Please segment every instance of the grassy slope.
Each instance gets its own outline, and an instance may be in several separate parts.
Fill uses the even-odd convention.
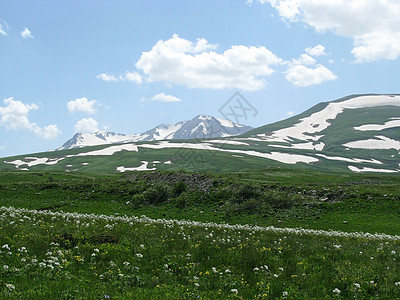
[[[73,173],[43,172],[0,172],[0,204],[6,206],[109,214],[144,215],[156,218],[171,218],[234,223],[253,223],[261,225],[268,225],[354,231],[381,232],[391,234],[400,234],[400,192],[398,188],[398,175],[358,175],[347,173],[326,173],[315,171],[269,168],[271,169],[228,174],[203,174],[200,180],[194,181],[193,187],[185,187],[185,191],[178,195],[173,190],[179,181],[190,181],[193,176],[189,173],[141,173],[132,177],[128,175],[94,175]],[[157,184],[161,185],[161,193],[165,193],[166,197],[156,203],[141,196],[147,193],[157,193],[152,190]],[[203,186],[204,182],[215,182],[204,193]],[[158,174],[171,174],[161,178]]]
[[[0,257],[2,264],[0,271],[0,297],[15,299],[96,299],[109,297],[116,299],[193,299],[265,298],[270,299],[333,299],[339,289],[342,297],[364,299],[391,299],[400,297],[398,259],[400,244],[396,241],[375,241],[357,238],[302,236],[269,232],[255,232],[170,225],[142,224],[69,217],[34,216],[29,213],[6,213],[4,209],[0,214]],[[377,232],[400,235],[400,192],[398,188],[398,175],[359,175],[348,173],[329,173],[277,168],[264,170],[233,173],[152,172],[104,175],[98,174],[54,172],[0,172],[0,205],[43,210],[134,216],[146,215],[155,218],[172,218],[205,221],[284,226],[301,226],[306,228]]]

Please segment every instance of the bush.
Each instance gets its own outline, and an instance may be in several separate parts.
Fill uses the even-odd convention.
[[[242,203],[250,199],[259,199],[261,195],[260,191],[257,187],[250,184],[243,184],[245,185],[240,185],[234,192],[234,194],[231,200],[235,203]]]
[[[144,194],[145,198],[148,203],[153,204],[159,204],[167,201],[169,197],[169,191],[168,186],[162,183],[158,183],[144,192]]]
[[[184,192],[187,190],[187,184],[185,182],[181,181],[173,185],[172,190],[172,194],[174,197],[178,197],[179,196]]]

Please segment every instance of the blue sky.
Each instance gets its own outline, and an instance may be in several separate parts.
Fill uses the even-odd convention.
[[[334,100],[350,94],[365,93],[399,93],[400,49],[400,3],[396,0],[344,0],[326,1],[312,0],[140,1],[37,1],[1,0],[0,5],[0,157],[45,151],[57,148],[76,133],[106,130],[122,133],[140,133],[163,123],[173,123],[204,114],[222,117],[220,109],[238,91],[258,112],[238,121],[256,127],[271,123],[301,112],[320,102]]]

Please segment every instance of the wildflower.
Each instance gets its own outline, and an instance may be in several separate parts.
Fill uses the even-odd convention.
[[[128,265],[129,267],[130,263],[126,261],[125,262],[124,260],[123,265],[127,267]]]
[[[231,289],[231,292],[234,293],[238,293],[238,290],[236,289]]]
[[[9,268],[9,266],[7,265],[3,265],[3,270],[8,270]]]
[[[193,284],[197,287],[201,286],[200,285],[200,284],[196,282],[196,283]]]
[[[359,283],[354,283],[354,285],[357,289],[361,289],[359,288],[361,287]]]
[[[93,251],[99,253],[99,249],[95,248],[94,250],[93,248]]]
[[[400,286],[400,281],[398,282],[395,283],[396,286]]]
[[[338,288],[336,288],[331,292],[338,294],[342,293],[341,292]]]
[[[287,291],[283,291],[282,296],[282,297],[286,298],[288,296],[288,292]]]
[[[10,283],[6,283],[6,289],[7,287],[9,291],[11,291],[15,290],[15,286],[14,285]]]
[[[141,249],[144,249],[145,247],[142,243],[140,246]]]
[[[137,253],[136,256],[139,258],[143,258],[143,255],[141,253]]]
[[[109,262],[109,263],[111,267],[116,267],[116,264],[112,261]]]
[[[225,273],[231,273],[231,272],[228,268],[227,270],[226,268]]]

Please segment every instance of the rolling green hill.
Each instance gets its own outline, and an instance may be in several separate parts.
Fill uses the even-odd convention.
[[[320,103],[301,114],[279,122],[254,129],[240,136],[226,138],[147,142],[106,145],[4,158],[0,164],[0,170],[30,170],[75,171],[103,173],[152,170],[223,171],[241,171],[283,166],[293,168],[319,169],[341,171],[395,173],[399,173],[400,125],[400,95],[352,95],[334,101]]]

